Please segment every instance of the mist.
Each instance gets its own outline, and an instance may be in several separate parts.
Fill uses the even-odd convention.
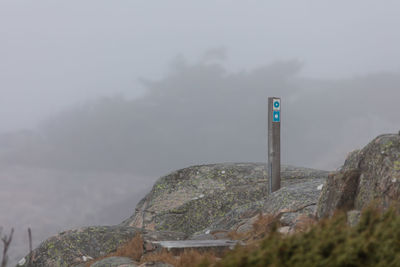
[[[56,114],[41,123],[38,131],[27,131],[12,135],[3,135],[3,147],[0,159],[7,164],[57,169],[65,171],[96,171],[118,173],[128,173],[156,177],[178,168],[182,168],[189,165],[218,162],[251,161],[264,162],[266,157],[266,105],[268,96],[282,96],[283,114],[282,124],[283,140],[283,159],[285,163],[330,170],[339,167],[348,152],[362,146],[377,134],[387,131],[394,132],[398,131],[400,107],[396,104],[400,96],[400,77],[398,73],[379,73],[345,79],[313,79],[299,76],[303,65],[296,60],[277,62],[248,71],[230,72],[220,64],[201,60],[191,64],[180,56],[172,62],[169,74],[159,80],[141,80],[146,92],[142,97],[132,99],[121,95],[105,97],[74,106]]]
[[[400,34],[396,27],[400,22],[397,12],[400,7],[398,1],[338,1],[329,4],[315,1],[282,2],[277,3],[250,1],[243,3],[228,1],[195,3],[175,0],[164,3],[154,3],[93,1],[60,3],[49,1],[6,1],[0,3],[0,223],[6,230],[15,227],[17,231],[12,250],[13,260],[27,253],[25,229],[32,227],[35,245],[58,231],[89,225],[117,224],[133,213],[137,202],[148,192],[157,178],[174,170],[192,165],[222,162],[265,162],[267,155],[267,97],[274,96],[282,97],[282,163],[328,170],[339,168],[350,151],[362,147],[378,134],[400,131],[400,64]]]

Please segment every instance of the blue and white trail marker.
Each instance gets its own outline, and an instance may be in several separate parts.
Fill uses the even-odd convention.
[[[267,161],[269,184],[269,193],[274,192],[280,188],[281,181],[281,177],[280,173],[281,169],[280,158],[280,136],[281,114],[281,99],[278,97],[269,97],[268,100],[268,163]]]
[[[280,111],[273,111],[273,122],[280,122]]]
[[[280,103],[280,99],[274,98],[273,101],[273,110],[276,111],[280,111],[280,105],[281,107]]]
[[[281,105],[280,103],[280,99],[274,98],[273,101],[272,105],[273,107],[273,114],[272,112],[273,118],[273,122],[280,122],[280,109]]]

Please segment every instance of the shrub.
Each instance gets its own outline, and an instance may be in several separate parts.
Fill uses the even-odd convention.
[[[250,247],[238,247],[215,265],[220,267],[241,266],[346,266],[399,266],[400,262],[400,218],[398,209],[394,207],[390,208],[385,212],[381,212],[378,208],[371,206],[363,212],[359,224],[352,228],[347,225],[346,213],[337,213],[333,218],[319,222],[305,231],[285,236],[274,230],[256,246]]]

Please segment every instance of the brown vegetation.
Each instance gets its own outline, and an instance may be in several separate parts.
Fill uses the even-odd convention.
[[[140,234],[136,234],[131,240],[119,247],[118,247],[116,251],[107,255],[106,256],[97,258],[86,263],[86,267],[90,267],[90,265],[97,261],[110,257],[128,257],[134,260],[135,261],[140,261],[141,258],[143,254],[143,247],[144,241],[141,235]]]

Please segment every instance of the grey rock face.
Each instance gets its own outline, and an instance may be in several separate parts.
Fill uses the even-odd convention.
[[[165,231],[156,232],[132,227],[118,226],[96,226],[94,227],[87,227],[63,232],[46,240],[35,249],[32,254],[25,257],[27,263],[19,266],[27,266],[28,258],[32,256],[32,262],[30,266],[47,266],[51,267],[70,266],[78,266],[91,259],[101,257],[115,251],[121,245],[132,239],[139,232],[142,236],[145,243],[150,241],[161,240],[182,240],[188,238],[184,233]]]
[[[268,182],[264,163],[229,163],[225,164],[218,164],[195,166],[179,170],[161,178],[157,181],[148,195],[137,205],[135,214],[121,224],[155,230],[170,230],[193,234],[226,217],[228,213],[240,207],[249,207],[257,201],[265,199],[268,195]],[[327,172],[312,169],[282,166],[282,187],[288,186],[327,176]]]
[[[59,234],[48,239],[39,245],[32,253],[33,254],[25,257],[27,260],[30,256],[32,260],[31,266],[35,266],[39,267],[44,266],[53,267],[72,266],[84,263],[89,259],[104,256],[115,251],[117,247],[133,238],[133,236],[141,230],[131,227],[111,226],[99,226],[95,227],[87,227],[74,230],[70,230]],[[21,266],[27,266],[28,261],[26,261],[26,265]]]
[[[318,217],[326,217],[331,216],[336,209],[348,210],[351,209],[361,210],[375,200],[381,204],[383,208],[388,207],[392,201],[396,201],[400,200],[400,136],[396,134],[387,134],[379,136],[362,149],[352,152],[346,160],[341,170],[337,174],[329,176],[320,198],[317,211]]]
[[[313,216],[315,213],[319,196],[320,195],[322,186],[325,182],[327,173],[321,173],[320,178],[301,179],[298,183],[293,182],[295,178],[290,178],[293,179],[290,184],[273,193],[262,200],[251,203],[251,204],[242,206],[229,212],[225,217],[219,220],[201,232],[195,234],[196,238],[199,238],[203,232],[208,232],[212,233],[218,229],[234,230],[235,231],[242,232],[249,231],[260,213],[265,214],[275,214],[282,213],[281,220],[282,224],[291,227],[296,223],[296,219],[301,215],[308,215]]]
[[[328,217],[332,216],[334,212],[338,209],[345,210],[350,210],[354,208],[354,204],[357,194],[358,187],[360,174],[360,171],[356,169],[352,169],[333,174],[329,176],[319,200],[320,205],[318,207],[318,216],[321,218]]]
[[[151,191],[137,206],[135,214],[130,218],[122,223],[126,225],[155,230],[170,230],[184,232],[190,234],[201,229],[210,224],[217,218],[223,217],[228,211],[234,207],[259,198],[268,193],[266,175],[263,164],[214,164],[212,165],[195,166],[179,170],[161,178],[156,182]]]

